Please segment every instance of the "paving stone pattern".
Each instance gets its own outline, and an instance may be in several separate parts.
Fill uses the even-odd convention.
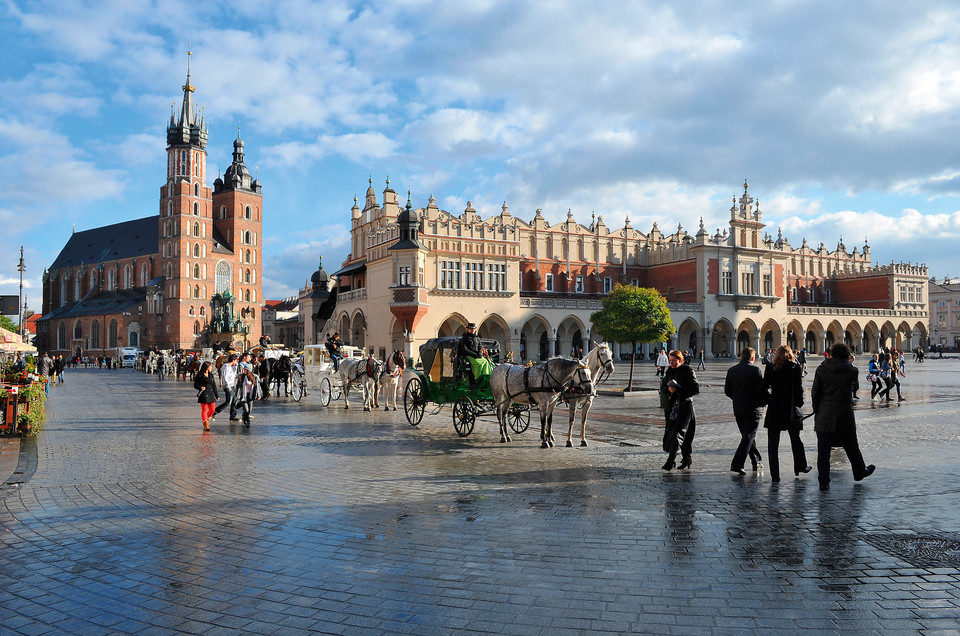
[[[739,437],[721,388],[725,363],[712,363],[702,378],[695,462],[692,470],[664,472],[655,399],[599,397],[588,432],[590,447],[564,448],[565,422],[557,449],[539,449],[537,414],[528,431],[501,446],[494,419],[479,419],[471,437],[457,438],[448,408],[412,429],[401,412],[368,412],[281,397],[256,406],[250,430],[222,416],[203,434],[194,392],[187,384],[126,371],[77,370],[53,388],[45,432],[21,447],[20,464],[33,461],[24,483],[0,491],[0,632],[29,634],[446,633],[558,634],[573,633],[744,634],[758,633],[960,633],[960,501],[956,482],[960,401],[956,395],[957,361],[931,361],[909,367],[903,390],[909,401],[891,405],[861,401],[857,411],[864,456],[878,471],[864,482],[854,483],[843,452],[834,452],[832,491],[819,492],[815,472],[794,480],[787,441],[781,442],[782,483],[773,485],[763,471],[738,477],[727,470]],[[815,463],[815,437],[810,424],[803,434],[810,464]],[[766,433],[760,432],[759,447],[766,458]]]

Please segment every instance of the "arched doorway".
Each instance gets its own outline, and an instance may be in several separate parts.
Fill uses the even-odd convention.
[[[539,346],[538,361],[544,361],[550,357],[549,350],[549,340],[546,332],[545,331],[541,333],[539,341]]]
[[[750,346],[750,334],[746,330],[742,330],[738,333],[737,342],[737,350],[736,352],[738,356],[742,351]]]

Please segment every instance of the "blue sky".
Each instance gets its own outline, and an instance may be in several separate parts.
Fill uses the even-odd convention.
[[[379,197],[389,175],[392,187],[422,207],[432,193],[442,208],[460,214],[469,199],[484,218],[497,213],[505,200],[514,214],[529,220],[539,207],[550,222],[564,219],[569,208],[585,224],[594,211],[615,227],[628,215],[635,229],[697,227],[700,217],[711,231],[727,223],[731,199],[747,177],[771,234],[834,248],[841,236],[849,249],[868,238],[875,261],[925,262],[935,277],[960,275],[956,254],[960,223],[960,8],[949,2],[599,2],[498,0],[329,2],[236,0],[228,2],[107,0],[84,2],[0,0],[0,36],[5,52],[0,72],[0,293],[16,293],[19,245],[26,246],[28,300],[39,309],[42,269],[52,263],[71,232],[157,213],[165,163],[165,124],[182,95],[188,49],[192,51],[192,80],[210,128],[208,174],[227,168],[239,125],[249,168],[258,171],[264,194],[264,288],[268,299],[291,295],[309,278],[321,255],[329,272],[348,255],[349,210],[372,176]]]

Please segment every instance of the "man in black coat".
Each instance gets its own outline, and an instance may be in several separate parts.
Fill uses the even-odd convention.
[[[830,455],[832,447],[838,446],[844,449],[850,462],[855,481],[860,481],[874,473],[875,465],[866,466],[859,447],[852,395],[859,388],[858,372],[850,361],[850,351],[846,344],[840,343],[831,348],[829,357],[816,370],[811,393],[813,407],[815,414],[815,429],[818,440],[818,476],[821,490],[829,490],[830,476]]]
[[[467,362],[465,370],[468,375],[471,388],[476,388],[478,372],[483,370],[481,367],[484,360],[484,350],[479,336],[476,332],[476,327],[475,323],[469,323],[458,344],[457,355]]]
[[[763,408],[766,403],[766,394],[763,378],[758,367],[754,365],[756,353],[753,348],[747,347],[741,353],[739,363],[728,369],[725,381],[724,392],[727,397],[732,399],[734,413],[741,436],[741,441],[732,461],[731,471],[740,474],[746,474],[744,468],[746,459],[749,454],[754,472],[761,467],[762,457],[755,444],[755,439],[763,413]]]

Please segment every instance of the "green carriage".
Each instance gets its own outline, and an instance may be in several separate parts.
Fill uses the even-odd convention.
[[[472,432],[476,417],[495,412],[495,403],[491,391],[489,374],[477,376],[475,384],[471,386],[467,360],[456,355],[460,337],[440,337],[429,340],[420,347],[420,359],[422,370],[416,370],[404,389],[404,409],[408,422],[415,427],[422,421],[428,403],[435,404],[437,413],[446,404],[453,404],[453,425],[459,436],[464,437]],[[513,404],[508,412],[508,424],[517,434],[525,431],[529,425],[529,409],[527,405]],[[500,344],[494,340],[482,339],[481,343],[494,363],[500,362]]]

